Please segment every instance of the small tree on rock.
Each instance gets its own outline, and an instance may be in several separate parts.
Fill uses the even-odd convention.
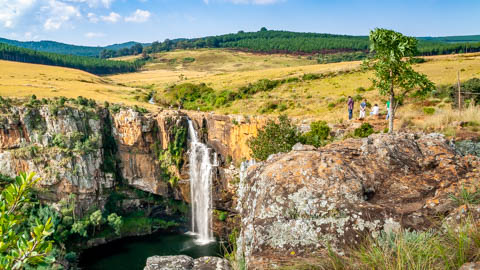
[[[408,37],[395,31],[378,28],[370,32],[371,50],[374,54],[373,58],[366,62],[366,65],[374,69],[376,78],[372,79],[373,83],[379,90],[381,95],[389,95],[390,102],[389,111],[389,133],[393,133],[393,127],[395,112],[399,104],[398,100],[402,100],[409,94],[420,96],[425,95],[434,88],[434,84],[423,74],[418,73],[412,68],[413,58],[417,50],[417,40],[412,37]]]

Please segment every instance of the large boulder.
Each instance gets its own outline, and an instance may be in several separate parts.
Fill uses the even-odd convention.
[[[266,260],[287,261],[293,257],[307,257],[329,246],[341,254],[346,244],[356,245],[368,234],[375,236],[382,230],[393,231],[403,228],[422,229],[430,227],[434,216],[447,214],[456,207],[447,196],[456,192],[459,186],[467,186],[479,181],[480,173],[476,168],[480,167],[479,158],[472,156],[463,156],[457,153],[452,145],[440,134],[425,134],[375,134],[366,139],[351,139],[331,144],[318,150],[296,147],[297,151],[273,155],[265,162],[251,166],[247,171],[247,176],[240,181],[238,209],[241,216],[241,230],[238,242],[238,257],[244,257],[250,266],[259,265]]]
[[[231,270],[230,266],[227,260],[217,257],[203,257],[196,259],[190,257],[185,255],[178,255],[176,256],[155,256],[147,258],[146,266],[143,270]]]

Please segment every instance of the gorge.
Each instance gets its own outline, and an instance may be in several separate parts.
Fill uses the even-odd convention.
[[[229,250],[250,269],[270,269],[276,265],[290,265],[319,258],[328,247],[341,255],[347,246],[358,244],[365,235],[378,235],[386,231],[431,229],[436,216],[445,215],[447,222],[454,222],[467,214],[476,217],[480,215],[480,209],[456,204],[450,197],[466,188],[474,190],[478,186],[480,159],[467,153],[478,146],[474,141],[457,147],[440,134],[373,134],[363,139],[344,139],[319,148],[297,143],[289,153],[278,153],[261,162],[250,161],[250,153],[246,142],[266,124],[268,118],[225,115],[187,111],[164,110],[154,113],[141,113],[129,108],[78,106],[70,101],[58,108],[37,102],[23,103],[17,105],[2,109],[0,136],[0,173],[12,177],[22,171],[36,171],[42,179],[36,192],[41,203],[59,211],[57,225],[59,236],[68,248],[64,252],[80,252],[80,268],[93,269],[142,269],[148,256],[147,269],[160,269],[158,265],[186,262],[185,269],[196,269],[195,264],[214,262],[222,267],[205,269],[229,269],[225,260],[217,258],[201,259],[205,256],[218,256],[225,252],[215,241],[233,240],[236,245]],[[106,224],[98,226],[99,230],[86,229],[86,238],[73,230],[74,225],[88,221],[96,210],[106,215],[115,213],[123,217],[123,225],[117,235]],[[353,127],[333,126],[332,134],[345,134]],[[69,266],[68,256],[58,262]],[[192,257],[158,257],[180,254]]]

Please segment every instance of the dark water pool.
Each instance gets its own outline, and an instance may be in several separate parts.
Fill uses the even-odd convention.
[[[116,241],[84,251],[80,258],[80,266],[82,270],[142,270],[148,257],[156,255],[164,256],[169,255],[187,255],[196,258],[204,256],[217,256],[221,255],[221,249],[218,242],[214,242],[207,245],[200,246],[194,243],[194,236],[183,234],[157,234],[148,236],[127,238]]]

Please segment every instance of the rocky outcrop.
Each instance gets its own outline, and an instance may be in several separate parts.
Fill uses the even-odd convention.
[[[203,257],[196,259],[183,255],[179,255],[177,256],[154,256],[148,258],[144,270],[230,270],[231,268],[227,260],[217,257]]]
[[[103,118],[107,115],[101,110],[80,110],[66,107],[58,110],[50,110],[48,106],[11,107],[3,120],[0,129],[0,173],[13,177],[22,171],[34,171],[42,180],[40,184],[42,191],[40,197],[48,200],[57,201],[72,193],[77,194],[77,199],[79,203],[79,211],[89,207],[93,201],[99,202],[103,200],[101,194],[113,186],[113,175],[102,171],[103,157],[103,138],[102,134]]]
[[[340,253],[346,245],[359,243],[366,234],[376,236],[381,230],[392,231],[402,228],[423,229],[429,228],[434,217],[440,215],[446,215],[455,208],[448,196],[457,192],[460,186],[472,186],[479,183],[480,175],[480,161],[477,157],[459,155],[445,138],[438,134],[397,134],[393,135],[375,134],[365,139],[351,139],[334,143],[319,149],[298,146],[290,153],[272,155],[266,162],[255,164],[248,169],[246,178],[240,182],[238,210],[241,216],[241,232],[237,243],[239,248],[238,257],[244,257],[253,270],[266,261],[287,261],[296,257],[309,256],[329,246]]]

